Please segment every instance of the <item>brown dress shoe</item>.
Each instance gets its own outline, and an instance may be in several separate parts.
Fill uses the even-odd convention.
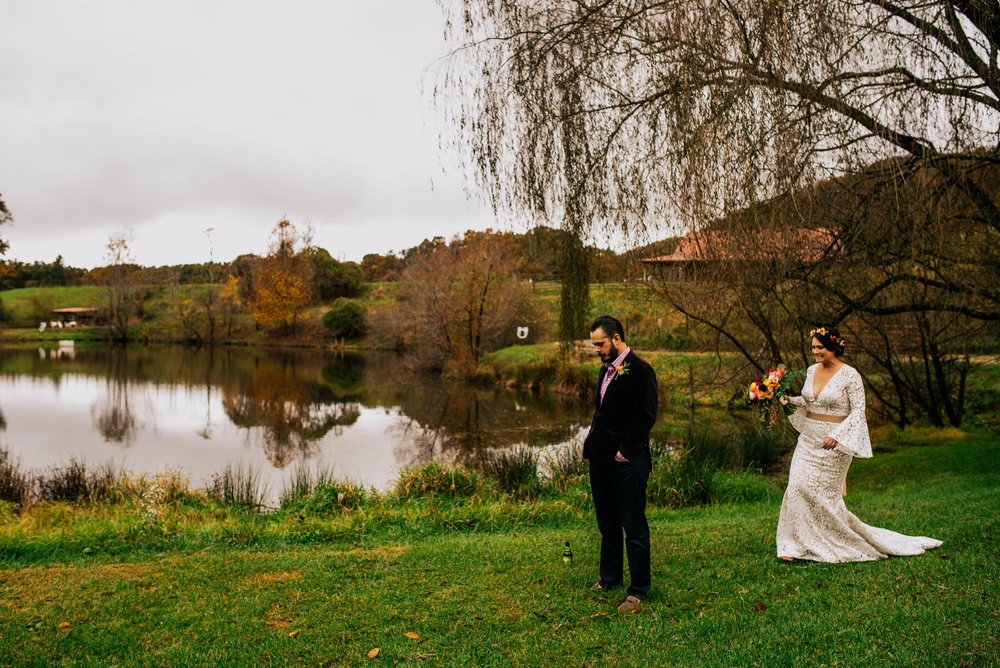
[[[591,591],[596,592],[604,591],[605,589],[600,582],[597,582],[592,585],[590,589]]]
[[[640,611],[643,607],[641,599],[631,595],[630,595],[618,606],[618,613],[632,613]]]

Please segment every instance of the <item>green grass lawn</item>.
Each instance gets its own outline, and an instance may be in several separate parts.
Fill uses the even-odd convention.
[[[618,615],[619,595],[591,593],[587,588],[596,578],[597,536],[586,495],[577,490],[535,501],[418,499],[388,508],[361,509],[324,516],[289,514],[231,516],[218,510],[176,509],[188,518],[157,535],[136,533],[135,518],[109,510],[55,506],[6,517],[0,524],[0,648],[5,665],[227,665],[634,666],[988,666],[1000,663],[1000,597],[997,592],[1000,495],[1000,444],[993,435],[974,435],[933,445],[895,445],[895,452],[856,462],[850,476],[849,508],[870,524],[944,539],[944,547],[917,557],[844,565],[778,562],[773,545],[779,501],[652,512],[654,590],[641,613]],[[96,525],[124,537],[116,549],[97,539]],[[559,555],[564,540],[571,540],[576,564],[565,568]]]
[[[8,311],[11,322],[21,326],[37,326],[39,321],[52,319],[50,311],[55,308],[80,307],[99,307],[103,305],[107,289],[102,286],[67,286],[65,287],[50,287],[28,288],[0,291],[0,296],[4,309]]]

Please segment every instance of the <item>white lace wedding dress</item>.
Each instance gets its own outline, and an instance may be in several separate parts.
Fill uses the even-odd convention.
[[[861,376],[852,366],[843,365],[820,391],[819,396],[813,394],[813,380],[818,363],[808,368],[801,397],[788,397],[797,409],[788,419],[800,433],[790,468],[788,484],[782,503],[777,529],[777,556],[832,563],[876,560],[891,556],[912,556],[942,545],[941,541],[925,537],[913,537],[866,525],[846,508],[842,495],[847,473],[853,457],[871,458],[872,452],[865,414],[865,395]],[[843,417],[843,422],[835,423],[807,417],[807,413],[814,415]],[[826,450],[820,446],[828,435],[839,443],[834,449]]]

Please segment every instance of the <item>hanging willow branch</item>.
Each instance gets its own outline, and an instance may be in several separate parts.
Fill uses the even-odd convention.
[[[453,54],[436,74],[434,100],[447,123],[441,146],[459,156],[473,185],[499,211],[520,219],[529,216],[562,221],[572,198],[590,232],[612,225],[631,234],[668,219],[694,227],[828,176],[846,173],[891,156],[908,155],[938,170],[973,202],[981,224],[1000,225],[997,196],[942,156],[978,152],[994,160],[1000,137],[1000,65],[996,3],[978,1],[792,0],[729,1],[441,0]],[[577,111],[565,113],[567,91],[572,91]],[[567,137],[576,149],[567,154]]]

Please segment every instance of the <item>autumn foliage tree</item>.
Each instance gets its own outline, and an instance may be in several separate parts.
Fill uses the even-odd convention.
[[[279,329],[285,333],[294,333],[301,312],[311,301],[312,266],[308,253],[309,235],[299,231],[291,221],[282,218],[273,229],[268,253],[258,264],[249,305],[257,323],[267,329]]]
[[[382,338],[411,351],[424,366],[442,370],[451,375],[463,375],[473,370],[484,353],[516,343],[518,326],[527,326],[537,333],[537,317],[533,309],[529,285],[518,276],[522,261],[519,244],[513,235],[488,232],[470,232],[449,244],[439,245],[403,272],[398,305],[373,315],[372,328]]]

